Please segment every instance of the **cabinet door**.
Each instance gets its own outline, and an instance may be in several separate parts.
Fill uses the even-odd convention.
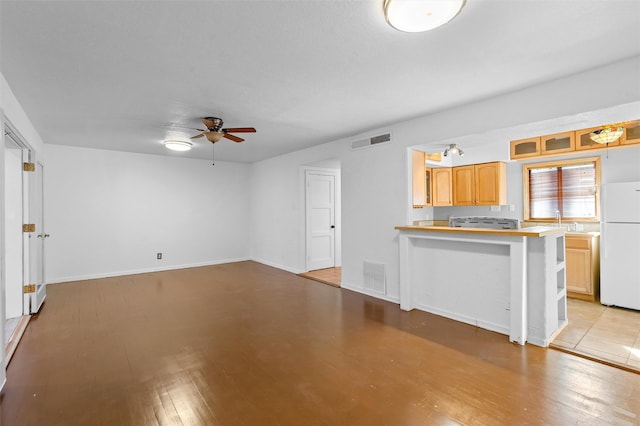
[[[475,184],[474,165],[462,166],[452,168],[453,178],[453,205],[462,206],[475,205]]]
[[[567,290],[571,292],[584,294],[587,295],[592,295],[593,291],[591,279],[591,266],[590,262],[591,256],[591,249],[577,249],[567,247],[566,252],[566,274]]]
[[[432,196],[432,169],[430,168],[426,168],[425,171],[425,205],[427,206],[431,206],[433,205]]]
[[[541,154],[540,141],[540,137],[536,137],[532,138],[518,140],[514,140],[510,142],[510,158],[515,159],[531,157],[537,156]]]
[[[425,153],[421,151],[412,151],[412,191],[413,207],[421,207],[426,205],[425,176]]]
[[[506,164],[502,162],[494,162],[490,163],[477,164],[474,166],[475,180],[475,205],[503,205],[507,204],[506,177]]]
[[[552,154],[566,152],[570,152],[575,150],[575,132],[571,131],[572,132],[567,132],[550,135],[545,136],[541,137],[541,154]]]
[[[637,144],[640,143],[640,120],[636,120],[622,125],[625,127],[625,131],[623,135],[620,140],[620,144],[623,145]]]
[[[432,190],[433,206],[452,206],[452,177],[451,168],[432,168]]]
[[[584,129],[575,132],[575,149],[578,150],[601,149],[607,146],[616,146],[620,144],[620,140],[604,145],[595,142],[591,139],[590,134],[594,131],[603,128],[601,127],[592,127],[594,128]]]

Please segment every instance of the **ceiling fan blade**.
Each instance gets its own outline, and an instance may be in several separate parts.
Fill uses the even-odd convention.
[[[203,133],[201,133],[197,135],[191,137],[191,139],[194,139],[199,138],[205,136],[205,134]]]
[[[228,133],[224,133],[223,136],[224,137],[238,143],[244,141],[244,139]]]
[[[243,133],[256,132],[256,129],[252,127],[241,127],[237,128],[226,128],[221,130],[225,132],[239,133]]]

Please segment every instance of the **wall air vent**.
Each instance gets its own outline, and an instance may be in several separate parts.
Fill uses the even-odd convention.
[[[383,144],[391,142],[391,133],[389,132],[383,134],[363,139],[356,140],[351,142],[351,148],[352,150],[370,147],[376,145]]]
[[[365,289],[382,294],[386,294],[386,280],[385,265],[383,264],[375,263],[364,260],[363,267],[364,285]]]

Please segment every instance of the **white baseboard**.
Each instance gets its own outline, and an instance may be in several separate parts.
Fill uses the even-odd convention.
[[[253,257],[248,260],[250,260],[269,266],[289,272],[295,274],[297,274],[305,272],[305,271],[292,268],[282,265],[267,261],[263,259]]]
[[[367,295],[376,298],[397,304],[401,303],[400,302],[399,298],[389,296],[381,293],[373,292],[368,290],[363,287],[356,286],[348,284],[349,283],[342,282],[340,287],[345,289]]]
[[[115,271],[102,273],[63,277],[59,277],[47,280],[47,284],[53,284],[74,281],[80,281],[94,279],[107,278],[128,275],[132,275],[145,273],[158,272],[173,270],[207,266],[251,260],[250,258],[237,258],[233,259],[226,259],[178,265],[167,265],[159,267],[149,268],[143,268],[134,270],[122,271]]]
[[[461,314],[445,310],[431,306],[422,304],[420,304],[415,307],[417,309],[454,320],[491,331],[506,335],[508,338],[510,332],[508,324],[507,326],[486,321],[471,317]]]

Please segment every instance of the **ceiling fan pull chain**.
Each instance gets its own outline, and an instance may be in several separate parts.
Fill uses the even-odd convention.
[[[212,166],[216,165],[215,164],[214,162],[215,160],[215,143],[212,143]]]

